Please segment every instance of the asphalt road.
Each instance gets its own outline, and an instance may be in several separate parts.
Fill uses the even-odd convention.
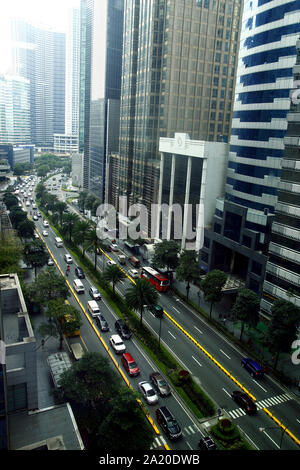
[[[162,320],[161,341],[172,353],[182,365],[182,367],[190,372],[215,402],[217,407],[235,422],[254,447],[261,450],[278,450],[282,441],[281,449],[299,450],[298,445],[273,422],[263,409],[265,407],[292,433],[299,438],[300,430],[300,408],[296,397],[267,375],[260,381],[254,380],[241,366],[242,353],[231,344],[179,299],[169,294],[160,294],[159,302],[174,321],[178,323],[198,344],[194,344],[166,315]],[[160,446],[167,442],[170,448],[183,450],[196,449],[200,436],[206,434],[205,430],[209,422],[198,423],[174,392],[171,397],[160,399],[159,405],[166,404],[175,415],[183,430],[183,439],[171,443],[164,434],[160,434],[154,444]],[[249,391],[255,396],[258,409],[257,415],[249,416],[236,406],[230,395],[232,391],[238,389],[237,385],[200,349],[199,345],[207,351]],[[127,349],[133,356],[141,370],[141,375],[129,381],[136,390],[139,381],[148,379],[149,373],[156,369],[134,338],[126,342]],[[91,351],[99,351],[107,354],[87,318],[90,314],[82,312],[83,324],[81,331],[82,343]],[[57,248],[54,243],[54,233],[49,229],[49,236],[44,239],[63,272],[67,266],[62,256],[67,252],[64,248]],[[110,327],[110,332],[101,334],[109,347],[109,335],[113,333],[116,315],[105,301],[100,301],[99,305]],[[156,335],[159,331],[159,321],[149,312],[145,312],[144,321]],[[84,278],[86,293],[80,296],[80,301],[87,312],[89,280]],[[130,285],[130,281],[126,279],[116,286],[122,295]],[[35,223],[41,234],[43,229],[41,218]],[[151,416],[155,420],[155,407],[148,407]],[[68,279],[71,283],[74,278],[74,264]],[[104,257],[98,257],[98,264],[101,269]],[[108,254],[116,261],[117,252]],[[74,298],[70,303],[78,304]],[[119,366],[121,360],[116,356]],[[266,428],[262,433],[259,428]],[[124,254],[130,255],[125,249]],[[126,265],[125,271],[130,267]]]

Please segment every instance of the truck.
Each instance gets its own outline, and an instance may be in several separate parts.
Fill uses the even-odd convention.
[[[71,360],[66,352],[60,352],[49,355],[47,359],[47,362],[49,366],[52,378],[55,388],[59,389],[61,387],[60,382],[61,377],[63,373],[69,369],[72,365],[72,364]]]
[[[155,244],[145,244],[140,247],[140,252],[143,258],[143,260],[148,261],[151,265],[152,256],[153,258],[155,248]]]

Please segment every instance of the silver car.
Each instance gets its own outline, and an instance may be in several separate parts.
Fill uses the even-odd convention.
[[[146,381],[145,381],[138,383],[139,387],[139,388],[143,396],[149,405],[153,405],[157,403],[158,401],[158,396],[150,383]]]
[[[93,286],[91,286],[89,290],[89,293],[91,297],[95,300],[101,300],[101,296],[97,288]]]

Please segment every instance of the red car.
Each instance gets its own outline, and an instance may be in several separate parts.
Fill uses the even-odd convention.
[[[122,363],[124,367],[130,376],[135,376],[139,375],[140,371],[136,363],[132,357],[129,353],[123,353],[121,360]]]

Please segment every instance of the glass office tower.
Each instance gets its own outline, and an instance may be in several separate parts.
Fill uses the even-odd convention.
[[[119,107],[121,84],[123,21],[123,10],[124,4],[123,0],[111,0],[106,2],[87,1],[85,7],[86,22],[85,49],[85,85],[86,89],[85,102],[88,106],[84,111],[84,188],[103,201],[105,188],[105,172],[107,152],[118,151],[119,139]]]
[[[177,0],[157,0],[149,1],[125,0],[123,60],[120,132],[120,193],[127,196],[129,203],[142,202],[147,205],[156,202],[157,194],[155,179],[159,176],[158,164],[159,158],[158,149],[160,137],[174,137],[175,132],[186,133],[194,140],[222,141],[229,139],[237,61],[239,33],[240,29],[242,0]]]
[[[290,108],[290,90],[293,85],[293,69],[296,59],[296,43],[300,30],[300,1],[256,0],[245,0],[244,7],[231,136],[225,200],[219,199],[216,203],[216,211],[210,230],[207,231],[206,244],[202,253],[201,263],[204,270],[218,268],[244,279],[246,286],[261,294],[267,258],[267,253],[278,190],[287,124],[286,116]]]
[[[15,19],[12,23],[12,30],[14,70],[16,74],[29,80],[30,84],[31,133],[31,143],[43,146],[53,146],[53,133],[63,134],[65,130],[65,34],[37,27],[21,20]]]

